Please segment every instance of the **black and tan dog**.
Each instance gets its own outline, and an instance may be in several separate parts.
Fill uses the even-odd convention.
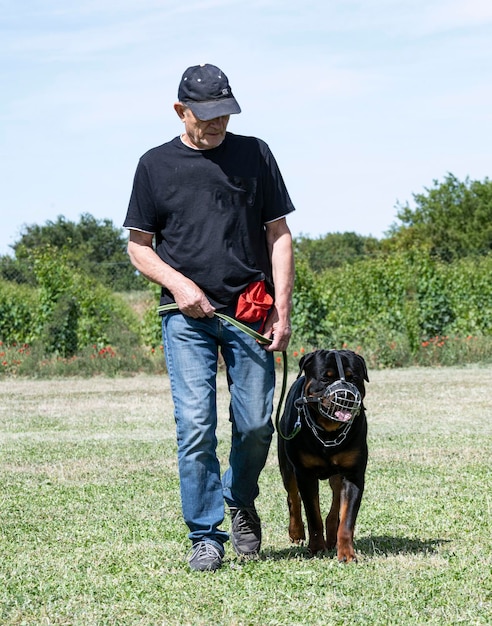
[[[367,443],[367,425],[365,411],[362,401],[365,394],[364,380],[369,382],[365,361],[361,356],[349,350],[318,350],[304,356],[300,362],[300,372],[298,378],[289,390],[283,414],[278,425],[278,451],[281,474],[286,491],[290,517],[289,534],[292,542],[301,543],[306,537],[301,512],[301,500],[306,514],[309,536],[308,549],[313,554],[336,547],[338,560],[342,562],[356,561],[353,542],[355,524],[363,493],[368,454]],[[326,535],[325,539],[319,500],[319,481],[329,479],[333,494],[331,507],[326,519]]]

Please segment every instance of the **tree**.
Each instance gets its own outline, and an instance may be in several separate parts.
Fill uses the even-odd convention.
[[[443,183],[433,180],[433,187],[420,194],[414,194],[415,208],[411,208],[408,203],[404,205],[397,205],[397,216],[402,224],[393,224],[388,234],[390,247],[405,250],[415,247],[428,249],[432,255],[446,261],[449,261],[475,254],[481,255],[488,254],[492,249],[492,182],[487,177],[483,182],[467,179],[461,183],[453,174],[448,174]]]
[[[321,272],[329,268],[340,267],[365,257],[374,255],[379,249],[379,243],[377,239],[356,234],[356,232],[328,233],[316,239],[312,239],[302,236],[295,238],[294,245],[297,259],[305,259],[313,272]]]
[[[146,281],[136,273],[129,261],[126,250],[127,242],[123,229],[115,227],[110,219],[97,220],[91,215],[85,212],[78,223],[68,220],[63,216],[58,216],[57,221],[48,221],[43,225],[34,224],[25,226],[19,241],[12,246],[15,253],[14,263],[8,256],[0,260],[0,270],[3,276],[11,280],[17,269],[17,282],[33,282],[32,261],[34,252],[48,247],[59,250],[81,271],[95,278],[100,282],[116,291],[123,291],[146,288]]]

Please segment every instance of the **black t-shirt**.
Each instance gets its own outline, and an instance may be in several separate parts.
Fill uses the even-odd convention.
[[[276,162],[268,146],[260,139],[227,133],[222,145],[208,150],[195,150],[185,145],[179,137],[149,151],[141,157],[136,172],[130,201],[124,227],[155,234],[157,253],[162,260],[192,280],[202,289],[215,307],[222,308],[231,304],[250,282],[265,279],[271,291],[271,267],[266,242],[265,223],[281,218],[294,210]],[[173,302],[172,294],[163,287],[161,304]]]

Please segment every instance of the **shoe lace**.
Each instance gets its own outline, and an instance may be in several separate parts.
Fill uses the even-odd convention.
[[[203,541],[195,544],[192,548],[190,559],[193,559],[198,556],[202,558],[221,558],[221,555],[218,549],[212,543]]]
[[[238,509],[234,516],[234,525],[238,527],[238,529],[243,530],[250,530],[258,527],[259,521],[257,513],[255,509],[249,508],[241,508],[243,509]]]

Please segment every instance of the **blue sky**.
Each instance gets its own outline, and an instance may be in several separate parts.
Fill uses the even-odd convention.
[[[1,217],[0,254],[7,254],[25,224],[42,224],[61,215],[77,222],[82,213],[110,219],[119,227],[124,220],[137,159],[148,149],[181,133],[181,125],[172,107],[181,73],[190,65],[208,62],[222,67],[244,112],[231,117],[229,131],[262,137],[276,156],[297,210],[288,220],[294,235],[320,236],[330,232],[351,231],[380,238],[395,220],[397,202],[405,203],[451,172],[461,180],[490,178],[492,135],[492,3],[482,0],[192,0],[182,3],[160,0],[0,0],[1,75],[0,134]]]

